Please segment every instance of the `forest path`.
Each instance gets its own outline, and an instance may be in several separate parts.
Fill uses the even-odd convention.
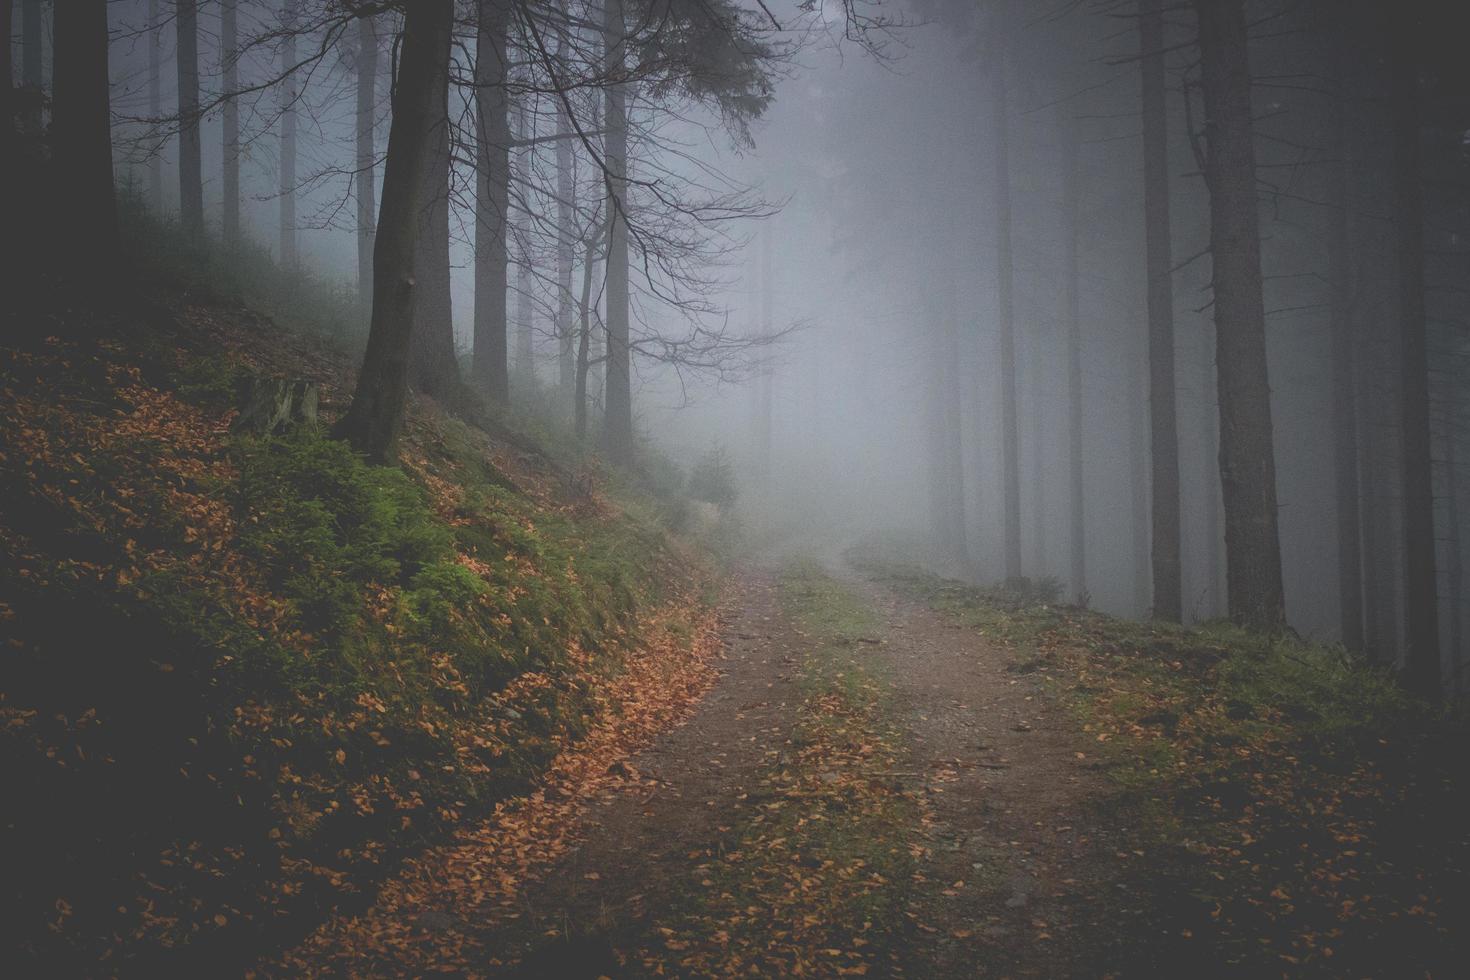
[[[1007,668],[1012,655],[975,633],[948,625],[938,613],[840,570],[787,569],[747,568],[736,577],[721,615],[724,647],[716,682],[686,721],[656,737],[646,749],[609,767],[632,777],[567,819],[567,848],[527,871],[499,904],[457,903],[454,883],[434,883],[433,861],[387,915],[394,937],[352,950],[327,938],[306,956],[286,958],[291,974],[507,976],[580,980],[598,977],[741,975],[971,977],[1087,975],[1092,858],[1082,813],[1097,778],[1075,736],[1044,707],[1035,679]]]

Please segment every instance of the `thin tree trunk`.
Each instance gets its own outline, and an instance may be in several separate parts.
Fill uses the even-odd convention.
[[[1065,134],[1064,207],[1067,232],[1064,279],[1064,299],[1068,387],[1069,468],[1069,543],[1072,593],[1077,602],[1085,604],[1088,599],[1086,572],[1086,537],[1084,484],[1083,392],[1081,362],[1080,267],[1080,148],[1075,125],[1069,125]]]
[[[356,142],[355,147],[357,220],[356,231],[359,301],[364,311],[371,309],[373,290],[372,280],[376,203],[375,170],[376,148],[375,119],[377,99],[376,85],[378,69],[378,40],[376,26],[371,16],[364,16],[360,18],[356,64]]]
[[[1421,184],[1419,79],[1414,50],[1407,27],[1399,27],[1403,35],[1395,41],[1391,95],[1393,125],[1395,205],[1399,284],[1399,308],[1403,350],[1402,373],[1403,518],[1404,524],[1406,650],[1403,681],[1411,690],[1430,699],[1439,699],[1442,685],[1435,552],[1430,422],[1430,393],[1424,289],[1423,193]]]
[[[575,242],[573,228],[576,192],[573,147],[569,139],[561,138],[556,140],[557,194],[557,236],[556,269],[558,289],[556,332],[559,343],[558,351],[559,383],[563,399],[574,392],[577,363],[574,347],[572,280]],[[573,130],[564,105],[557,99],[557,134],[565,134]],[[564,40],[558,40],[558,55],[563,54]]]
[[[72,0],[55,7],[52,126],[54,178],[59,203],[56,228],[65,232],[59,243],[81,280],[110,281],[118,277],[120,257],[111,142],[108,61],[107,0]],[[86,229],[86,234],[75,234],[77,229]]]
[[[162,26],[159,0],[149,0],[148,78],[149,115],[155,126],[162,116],[161,77],[161,38]],[[161,216],[165,210],[163,183],[163,147],[159,146],[154,149],[149,161],[149,199],[155,213]],[[39,0],[29,0],[35,2],[39,5]]]
[[[1151,461],[1151,558],[1153,593],[1152,613],[1155,618],[1178,623],[1182,617],[1179,463],[1176,396],[1170,204],[1162,0],[1139,0],[1142,83],[1143,163],[1145,211]]]
[[[773,364],[767,355],[762,358],[757,385],[756,454],[756,467],[762,493],[768,495],[772,461],[773,403]],[[769,220],[761,230],[760,281],[760,332],[762,337],[770,338],[773,327],[774,284],[773,279],[773,233]]]
[[[1221,428],[1220,462],[1224,505],[1229,613],[1234,620],[1255,629],[1275,630],[1286,622],[1279,540],[1273,435],[1268,376],[1249,65],[1243,0],[1197,0],[1208,154],[1205,170],[1211,205],[1211,245]]]
[[[1148,417],[1144,400],[1136,395],[1147,384],[1146,353],[1140,349],[1134,362],[1139,366],[1136,373],[1130,378],[1125,396],[1129,405],[1127,422],[1130,484],[1132,564],[1134,574],[1133,589],[1133,607],[1137,616],[1144,617],[1151,615],[1151,568],[1149,486]]]
[[[585,441],[587,433],[588,397],[588,379],[590,363],[591,329],[590,325],[591,291],[598,239],[602,229],[594,227],[585,246],[583,264],[583,274],[579,313],[578,349],[574,383],[575,391],[574,417],[576,434],[579,441]]]
[[[472,373],[476,389],[494,405],[503,406],[509,403],[507,324],[508,259],[506,233],[509,198],[509,124],[506,86],[508,67],[506,48],[511,16],[504,0],[480,0],[476,68],[477,175],[476,191],[475,294]]]
[[[43,17],[41,0],[22,0],[22,27],[21,74],[23,87],[28,90],[26,98],[26,128],[35,134],[40,134],[43,122],[42,113],[44,80],[43,57]],[[6,34],[7,46],[10,34]]]
[[[410,381],[420,392],[443,402],[450,402],[458,391],[458,370],[455,354],[452,308],[449,233],[449,206],[451,159],[451,138],[447,90],[436,93],[430,124],[431,155],[425,177],[426,185],[418,220],[419,243],[415,255],[415,274],[418,284],[411,349]]]
[[[280,183],[279,191],[280,247],[280,259],[283,269],[294,270],[298,262],[296,222],[296,182],[297,130],[296,105],[299,95],[294,70],[297,59],[296,33],[296,0],[286,0],[281,13],[282,26],[285,33],[282,52],[282,70],[285,75],[281,84]]]
[[[943,300],[941,360],[939,380],[942,400],[941,425],[942,438],[941,455],[943,462],[942,498],[944,502],[946,546],[948,557],[955,563],[961,574],[967,577],[972,574],[966,531],[965,492],[962,422],[962,394],[959,375],[960,345],[958,316],[955,307],[954,283],[946,271]]]
[[[522,201],[516,226],[516,234],[520,255],[517,263],[516,286],[516,346],[515,371],[528,394],[534,387],[532,296],[533,267],[530,246],[530,224],[528,210],[532,185],[531,162],[531,145],[525,141],[535,136],[528,122],[526,108],[523,104],[518,107],[517,116],[518,139],[522,141],[515,154],[515,170],[522,187]]]
[[[1033,324],[1029,332],[1029,370],[1031,441],[1031,511],[1033,558],[1033,575],[1043,575],[1046,567],[1045,449],[1045,423],[1044,344],[1039,325]]]
[[[613,82],[606,87],[604,162],[606,166],[608,241],[605,269],[607,342],[604,405],[604,447],[612,463],[625,466],[633,464],[633,442],[629,316],[629,275],[627,210],[627,123],[625,83],[619,81],[625,69],[625,26],[622,0],[604,0],[603,38],[606,56],[606,73]]]
[[[194,0],[177,0],[175,20],[177,42],[176,61],[178,85],[178,110],[180,129],[179,177],[180,181],[180,218],[185,234],[194,241],[201,241],[204,235],[199,95],[197,6]]]
[[[225,99],[223,107],[222,188],[223,194],[222,217],[222,237],[227,246],[239,245],[240,238],[239,133],[239,108],[235,95],[239,90],[238,53],[237,0],[221,0],[221,61]]]
[[[335,431],[374,462],[390,462],[404,415],[416,293],[414,276],[417,233],[434,147],[435,114],[446,97],[453,18],[452,0],[421,0],[405,8],[402,48],[385,163],[381,208],[374,250],[374,300],[368,344],[351,405]]]
[[[8,210],[16,190],[12,168],[18,152],[16,134],[13,122],[15,114],[11,37],[12,33],[14,8],[12,3],[6,2],[0,5],[0,37],[5,38],[5,43],[0,46],[0,182],[0,200]],[[0,240],[14,247],[17,238],[13,228]]]
[[[1223,508],[1219,468],[1219,440],[1220,424],[1217,375],[1214,357],[1215,346],[1209,334],[1211,326],[1208,320],[1201,319],[1201,353],[1203,357],[1200,380],[1202,393],[1200,442],[1204,496],[1202,501],[1205,574],[1205,618],[1215,618],[1222,607],[1222,545],[1221,520]]]
[[[1004,527],[1005,543],[1005,573],[1008,580],[1022,576],[1018,422],[1013,284],[1012,219],[1009,158],[1007,88],[1004,41],[998,30],[992,44],[990,72],[992,124],[995,158],[995,224],[997,259],[997,299],[999,320],[1002,414]]]
[[[1463,542],[1461,533],[1457,442],[1458,438],[1457,406],[1452,402],[1448,409],[1448,419],[1445,427],[1444,486],[1446,497],[1446,540],[1448,555],[1448,607],[1445,614],[1448,618],[1450,668],[1454,671],[1457,687],[1463,678],[1460,672],[1464,655],[1462,606],[1463,598]]]
[[[1349,66],[1344,38],[1337,37],[1337,89],[1332,104],[1333,161],[1328,172],[1329,222],[1327,242],[1330,297],[1335,502],[1336,506],[1340,632],[1343,645],[1354,652],[1363,650],[1363,597],[1357,413],[1355,394],[1356,374],[1349,247],[1348,154],[1350,150],[1346,124],[1346,82]]]

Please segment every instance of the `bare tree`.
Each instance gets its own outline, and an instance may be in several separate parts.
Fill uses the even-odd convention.
[[[197,4],[192,0],[177,0],[175,22],[177,42],[176,59],[178,86],[178,114],[180,125],[179,177],[180,181],[180,217],[186,235],[196,241],[202,240],[204,232],[199,91]]]
[[[1142,78],[1143,166],[1145,213],[1151,461],[1151,519],[1152,616],[1177,623],[1182,617],[1179,470],[1176,405],[1171,233],[1164,47],[1163,0],[1138,0]]]
[[[108,65],[107,0],[74,0],[56,6],[52,131],[54,175],[59,211],[56,228],[67,230],[68,265],[79,269],[79,278],[103,283],[117,278],[120,255],[113,174]],[[88,228],[88,234],[72,235],[79,228]]]
[[[1084,602],[1088,595],[1086,571],[1086,536],[1084,482],[1083,395],[1081,364],[1082,352],[1080,292],[1080,147],[1075,126],[1068,126],[1064,135],[1065,148],[1063,204],[1067,233],[1064,265],[1066,353],[1068,394],[1069,472],[1069,549],[1072,592],[1078,602]]]
[[[240,128],[238,94],[239,86],[238,63],[239,53],[237,0],[221,0],[221,30],[220,44],[224,97],[222,112],[223,143],[222,150],[222,237],[227,246],[239,245],[240,239]]]
[[[1406,643],[1404,681],[1410,689],[1425,697],[1439,699],[1442,685],[1436,567],[1430,417],[1430,395],[1427,330],[1424,294],[1424,210],[1420,152],[1421,125],[1419,65],[1412,37],[1412,26],[1395,17],[1390,98],[1393,123],[1395,221],[1399,285],[1399,312],[1402,341],[1402,481],[1404,534]]]
[[[373,461],[391,461],[402,421],[407,392],[410,349],[416,291],[414,278],[417,231],[434,150],[434,118],[446,95],[453,24],[453,0],[419,0],[406,7],[399,70],[395,87],[377,236],[374,248],[374,304],[367,348],[350,408],[335,431]]]
[[[372,273],[376,199],[375,176],[376,147],[375,118],[377,103],[378,43],[377,29],[372,15],[364,15],[359,18],[358,40],[354,65],[356,76],[355,176],[356,198],[356,231],[359,300],[364,310],[370,309],[373,292]]]
[[[607,76],[612,80],[605,90],[605,123],[604,166],[606,179],[608,235],[606,270],[607,372],[603,443],[610,459],[620,465],[630,465],[633,457],[633,439],[629,329],[627,190],[627,91],[620,77],[624,72],[626,31],[622,0],[603,0],[603,37]]]
[[[1014,275],[1009,134],[1005,46],[1003,28],[995,30],[992,42],[989,71],[995,175],[995,227],[997,263],[996,282],[999,325],[1002,414],[1002,466],[1006,578],[1018,578],[1022,573],[1018,419],[1013,285]]]
[[[297,0],[284,0],[281,12],[282,47],[279,161],[279,207],[280,261],[283,268],[294,269],[298,262],[296,205],[297,183],[296,167],[297,155],[297,104],[299,96],[296,77],[297,61],[298,13]]]
[[[1214,265],[1213,282],[1220,412],[1220,465],[1224,502],[1229,613],[1234,620],[1258,629],[1276,629],[1286,621],[1279,542],[1273,433],[1267,365],[1250,73],[1244,0],[1196,0],[1205,114],[1205,172],[1211,207],[1210,247]]]
[[[475,388],[494,405],[506,405],[509,399],[506,301],[508,270],[506,221],[509,205],[509,131],[507,85],[509,64],[507,46],[511,13],[505,0],[479,0],[475,76],[477,147],[475,222],[475,298],[472,371]]]

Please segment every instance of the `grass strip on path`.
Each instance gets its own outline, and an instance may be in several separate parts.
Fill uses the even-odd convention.
[[[803,562],[786,566],[779,579],[782,608],[808,642],[800,653],[800,679],[803,701],[790,743],[772,752],[772,761],[759,786],[756,814],[731,832],[734,848],[715,854],[696,852],[685,915],[656,927],[640,965],[651,973],[706,976],[853,976],[885,972],[897,960],[907,926],[903,912],[914,868],[911,833],[920,821],[919,804],[904,794],[893,776],[902,745],[888,711],[888,686],[868,650],[879,622],[867,608],[815,565]]]

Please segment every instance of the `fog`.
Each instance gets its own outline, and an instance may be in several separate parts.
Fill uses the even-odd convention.
[[[732,128],[719,112],[645,84],[631,95],[631,209],[667,239],[632,218],[632,355],[632,405],[638,435],[684,467],[720,445],[736,463],[740,514],[753,542],[832,555],[879,535],[942,573],[973,581],[1055,577],[1064,596],[1122,616],[1147,617],[1154,608],[1150,345],[1140,62],[1162,61],[1177,464],[1180,616],[1188,622],[1231,614],[1222,480],[1211,199],[1203,174],[1206,110],[1195,17],[1171,6],[1163,19],[1163,47],[1143,58],[1134,4],[920,2],[855,8],[885,23],[854,22],[851,3],[744,9],[776,51],[768,103]],[[1390,56],[1373,31],[1379,6],[1263,2],[1249,4],[1255,169],[1285,622],[1305,636],[1374,647],[1391,663],[1405,648],[1405,535],[1403,483],[1401,297]],[[1464,321],[1465,115],[1454,75],[1427,47],[1421,78],[1432,502],[1439,626],[1447,671],[1460,661],[1467,334]],[[326,50],[295,74],[299,88],[294,240],[312,277],[357,288],[351,32],[324,27],[301,44]],[[159,110],[149,104],[149,51],[156,37],[166,66],[174,53],[171,31],[149,32],[149,3],[111,4],[114,153],[119,181],[170,213],[179,210],[175,76],[163,72]],[[511,320],[529,323],[537,390],[558,385],[556,150],[548,141],[515,159]],[[475,196],[471,27],[454,51],[449,112],[467,148],[454,155],[450,224],[453,340],[465,359],[475,346]],[[279,84],[240,96],[242,220],[244,236],[280,252]],[[201,121],[205,206],[212,227],[221,206],[222,139],[216,7],[200,4],[205,115]],[[1340,475],[1343,431],[1334,422],[1334,377],[1353,421],[1354,570],[1344,586]],[[273,11],[241,4],[241,33],[262,35],[240,58],[243,83],[270,78],[284,42],[268,33]],[[511,93],[520,132],[551,133],[563,107],[528,75]],[[1009,278],[1014,315],[1014,503],[1008,508],[1003,280]],[[1347,589],[1356,589],[1368,638],[1343,636]],[[1351,376],[1334,375],[1334,335],[1355,354]],[[378,153],[385,148],[391,113],[381,90],[376,111]],[[673,233],[662,215],[697,213],[720,213]],[[719,336],[712,354],[693,356],[676,339]],[[579,180],[593,186],[602,176],[579,144]],[[649,241],[677,241],[677,256],[649,260]],[[1080,412],[1080,472],[1074,473],[1072,411]],[[1069,336],[1075,328],[1078,388],[1070,388]],[[589,399],[600,412],[603,376],[592,368]],[[1008,532],[1019,531],[1019,568],[1007,558]],[[1083,528],[1074,528],[1074,482],[1080,488]],[[667,212],[666,197],[703,203]],[[599,271],[592,303],[606,302]]]

